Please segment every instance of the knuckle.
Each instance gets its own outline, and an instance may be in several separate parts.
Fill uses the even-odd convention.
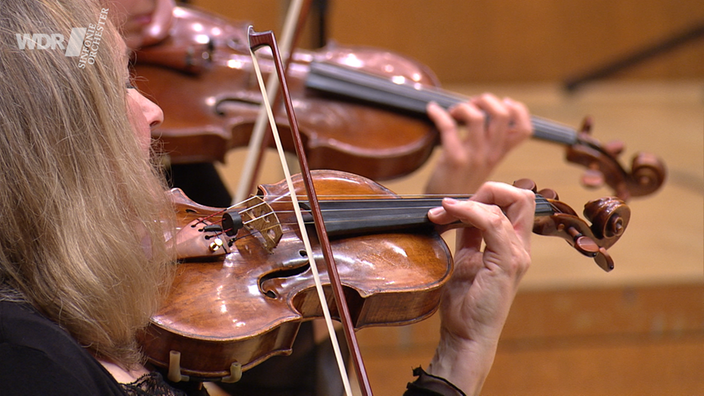
[[[479,99],[483,101],[498,101],[498,97],[497,97],[493,94],[489,92],[485,92],[479,95]]]
[[[495,229],[499,228],[504,224],[505,220],[505,216],[501,209],[498,206],[492,205],[487,208],[491,215],[489,219],[489,226]]]
[[[510,267],[512,272],[517,274],[520,276],[528,271],[531,263],[530,256],[527,252],[523,251],[521,253],[514,255],[514,259],[511,260]]]
[[[485,113],[475,106],[475,105],[465,102],[456,106],[453,110],[453,116],[459,118],[467,123],[480,122],[484,122],[485,117]]]

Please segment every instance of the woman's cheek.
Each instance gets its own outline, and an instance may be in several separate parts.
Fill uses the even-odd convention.
[[[135,99],[136,91],[131,89],[128,94],[129,113],[130,119],[134,133],[135,133],[141,148],[146,155],[148,155],[151,142],[151,133],[150,124],[146,117],[138,99]]]

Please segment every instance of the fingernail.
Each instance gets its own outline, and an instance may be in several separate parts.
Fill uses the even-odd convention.
[[[453,198],[448,197],[443,199],[443,203],[447,205],[456,205],[459,201]]]
[[[429,210],[430,214],[437,216],[438,215],[443,214],[441,213],[445,210],[441,207],[434,207]]]

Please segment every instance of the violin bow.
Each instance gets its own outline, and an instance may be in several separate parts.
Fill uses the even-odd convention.
[[[312,250],[286,161],[284,152],[274,120],[270,103],[266,100],[267,96],[266,89],[263,82],[254,51],[264,46],[268,46],[271,50],[280,82],[280,86],[297,155],[301,169],[301,174],[307,193],[311,212],[313,216],[317,235],[325,261],[328,275],[335,301],[358,378],[361,392],[365,396],[372,396],[371,389],[362,358],[351,317],[335,262],[317,195],[313,184],[313,180],[305,153],[305,149],[298,129],[297,122],[287,85],[283,64],[280,58],[273,32],[256,33],[250,25],[248,32],[250,50],[260,86],[263,96],[263,101],[270,120],[273,135],[292,198],[293,206],[306,249],[321,305],[338,363],[345,390],[348,396],[352,395],[351,387],[345,374],[345,370],[323,288],[318,273]]]
[[[264,148],[264,141],[267,125],[267,113],[265,107],[261,106],[253,128],[248,147],[247,154],[243,168],[232,203],[233,205],[245,200],[252,190],[260,167]],[[290,59],[293,53],[294,44],[300,35],[301,27],[306,19],[311,6],[312,0],[293,0],[288,9],[282,32],[280,43],[280,51],[286,55],[285,70],[287,70]],[[267,81],[266,88],[268,101],[274,104],[279,88],[279,80],[275,73],[271,73]]]

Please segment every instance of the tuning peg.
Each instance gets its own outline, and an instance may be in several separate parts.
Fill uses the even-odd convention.
[[[595,260],[598,266],[602,268],[604,271],[608,272],[614,269],[614,262],[612,258],[608,253],[604,247],[600,247],[598,252],[595,257]]]
[[[525,178],[522,178],[517,180],[513,182],[513,186],[518,188],[530,190],[535,193],[537,192],[537,186],[535,182],[533,180]]]
[[[583,254],[589,256],[595,256],[599,251],[599,246],[592,238],[585,236],[574,227],[568,227],[567,232],[573,239],[574,243],[574,247]]]
[[[610,154],[615,157],[620,155],[624,150],[625,149],[625,145],[622,141],[616,140],[608,142],[603,146],[604,150]]]
[[[581,132],[582,132],[586,134],[590,134],[592,129],[593,123],[592,118],[588,116],[583,119],[581,130]]]
[[[597,265],[605,271],[608,272],[614,268],[614,261],[604,247],[600,247],[595,240],[590,237],[586,236],[581,233],[574,227],[568,227],[567,232],[573,239],[574,243],[573,245],[575,249],[586,256],[593,257]]]
[[[599,188],[603,186],[605,182],[604,178],[603,173],[597,170],[588,169],[582,174],[581,181],[584,186],[590,188]]]
[[[547,199],[559,200],[558,194],[555,190],[547,188],[543,189],[542,189],[537,193]]]

